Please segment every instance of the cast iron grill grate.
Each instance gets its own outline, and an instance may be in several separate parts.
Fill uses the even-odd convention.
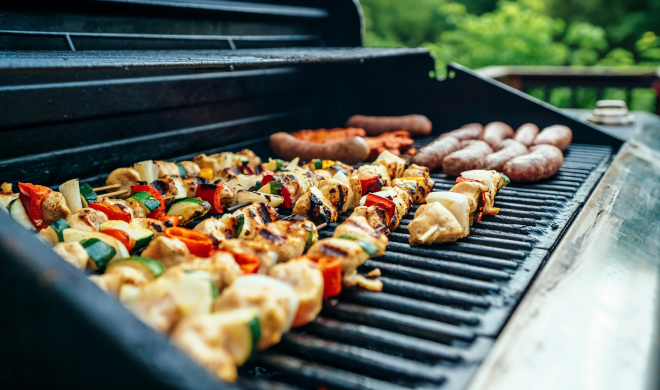
[[[306,388],[373,389],[459,389],[464,388],[556,243],[605,171],[611,155],[610,147],[573,144],[567,152],[562,170],[552,178],[534,184],[511,184],[499,192],[495,204],[502,209],[497,216],[487,216],[472,226],[470,236],[455,243],[420,247],[409,246],[407,227],[418,206],[414,206],[395,231],[389,235],[390,242],[385,255],[366,262],[358,270],[364,274],[377,267],[382,272],[383,292],[372,292],[355,288],[346,289],[338,298],[327,301],[317,320],[284,336],[280,344],[258,355],[255,361],[241,370],[241,379],[247,387],[269,388],[277,384]],[[435,191],[445,191],[453,186],[455,178],[434,172]],[[319,232],[321,238],[330,237],[337,223]],[[420,147],[432,139],[418,141],[415,146]],[[339,217],[339,224],[350,214]]]

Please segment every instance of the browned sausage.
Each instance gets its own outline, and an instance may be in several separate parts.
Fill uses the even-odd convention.
[[[353,164],[365,160],[369,153],[369,147],[365,139],[360,137],[356,137],[342,141],[325,143],[316,143],[300,140],[286,133],[280,132],[270,136],[270,146],[280,158],[287,160],[291,160],[298,156],[302,161],[309,161],[316,159],[338,160],[346,164]]]
[[[422,115],[409,115],[397,117],[379,117],[358,115],[354,115],[348,119],[345,126],[350,127],[363,128],[368,136],[377,136],[386,132],[390,132],[405,129],[413,136],[429,135],[432,130],[432,123],[428,118]]]
[[[557,147],[550,145],[538,145],[530,147],[531,153],[514,158],[505,164],[503,172],[511,181],[518,182],[525,182],[534,181],[550,177],[559,171],[563,163],[563,154]]]
[[[474,140],[469,140],[460,142],[463,148],[446,156],[443,162],[443,171],[450,175],[458,176],[464,171],[477,169],[480,163],[485,157],[493,152],[492,148],[484,141]]]
[[[528,147],[534,144],[534,141],[539,132],[538,127],[534,124],[528,123],[519,127],[515,132],[514,139],[519,142]]]
[[[514,133],[513,129],[508,125],[504,123],[500,122],[492,122],[487,125],[484,129],[483,140],[488,143],[492,147],[496,147],[505,139],[513,137]]]
[[[483,134],[483,126],[477,123],[470,123],[472,124],[467,124],[456,130],[451,131],[447,133],[442,134],[439,138],[443,138],[447,136],[452,136],[460,140],[465,140],[480,139]]]
[[[442,138],[438,138],[426,146],[422,147],[416,154],[411,157],[411,162],[415,164],[427,167],[430,170],[441,167],[445,156],[460,149],[461,148],[460,141],[454,137],[450,136]]]
[[[510,160],[516,157],[530,153],[527,147],[521,143],[512,139],[506,139],[500,144],[500,148],[497,152],[487,155],[481,162],[479,169],[493,170],[501,172],[505,164]]]
[[[561,125],[555,125],[546,128],[541,131],[535,139],[534,142],[535,145],[547,144],[555,146],[563,151],[568,148],[572,140],[572,131],[568,127]]]

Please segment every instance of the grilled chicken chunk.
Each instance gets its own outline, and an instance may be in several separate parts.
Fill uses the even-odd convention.
[[[104,222],[108,221],[107,216],[103,213],[94,209],[84,208],[79,211],[75,213],[68,215],[66,219],[67,222],[73,229],[89,231],[98,231],[101,224]]]
[[[231,188],[229,187],[220,180],[216,180],[213,185],[217,186],[220,190],[221,196],[221,204],[226,207],[227,207],[231,205],[234,199],[234,195],[235,195]]]
[[[349,183],[349,193],[348,198],[346,202],[346,210],[352,210],[360,205],[360,200],[362,196],[362,188],[360,180],[357,175],[353,175],[347,178]]]
[[[332,178],[333,176],[329,171],[323,170],[316,170],[314,171],[309,171],[305,173],[305,176],[311,181],[314,186],[318,186],[319,183],[323,180]]]
[[[222,312],[242,308],[254,308],[258,310],[261,329],[261,335],[258,346],[258,350],[263,350],[279,342],[283,333],[289,330],[297,311],[297,296],[290,286],[278,280],[262,275],[250,275],[238,279],[233,285],[226,289],[220,297],[216,300],[213,308],[213,312]],[[255,281],[255,283],[246,283],[246,279]]]
[[[167,175],[169,176],[164,176],[153,182],[152,186],[157,190],[164,196],[170,196],[174,197],[170,202],[174,199],[179,199],[187,197],[187,190],[180,176],[176,175]]]
[[[191,161],[181,161],[180,163],[184,168],[186,170],[187,176],[198,176],[201,172],[199,165]]]
[[[326,238],[319,241],[310,247],[306,256],[317,259],[330,258],[340,260],[342,269],[342,275],[346,276],[352,274],[356,271],[357,267],[369,259],[369,255],[362,248],[357,242],[345,239],[335,238]]]
[[[83,247],[79,242],[66,242],[62,243],[57,243],[52,249],[63,258],[63,259],[76,268],[81,270],[85,268],[89,259],[89,256],[86,251]]]
[[[386,167],[382,165],[364,165],[357,169],[357,174],[360,179],[367,179],[376,176],[378,177],[383,186],[391,186],[391,178],[389,173]]]
[[[205,154],[201,154],[194,157],[193,160],[194,163],[197,164],[200,169],[212,169],[215,177],[221,169],[220,163],[214,158],[210,157]]]
[[[154,164],[158,166],[158,177],[160,178],[165,176],[174,175],[180,175],[179,168],[176,164],[172,162],[168,162],[160,160],[154,160]]]
[[[414,203],[417,204],[424,203],[426,197],[430,192],[426,186],[422,185],[416,180],[400,178],[393,180],[393,188],[398,188],[403,190],[408,193]]]
[[[130,192],[131,186],[137,185],[139,180],[141,180],[140,175],[137,171],[131,168],[118,168],[111,172],[106,181],[106,185],[115,185],[117,184],[121,186],[113,191],[127,190],[129,192],[124,194],[116,196],[119,198],[125,198],[129,196]]]
[[[387,221],[387,216],[385,212],[382,208],[374,206],[360,206],[355,208],[354,213],[350,216],[360,216],[365,218],[367,222],[375,231],[380,232],[384,234],[389,234],[389,231]]]
[[[188,176],[182,179],[183,186],[186,190],[186,198],[194,198],[197,190],[197,186],[201,184],[210,184],[211,182],[210,180],[197,176]]]
[[[315,226],[311,221],[278,221],[259,226],[253,229],[247,238],[254,242],[261,243],[277,254],[277,262],[284,262],[290,260],[291,258],[301,256],[306,248],[314,242],[314,238],[318,236]]]
[[[462,182],[457,184],[449,190],[449,192],[458,193],[467,196],[468,200],[470,215],[469,225],[472,226],[474,221],[479,215],[483,207],[483,194],[489,192],[488,187],[480,183],[474,182]]]
[[[379,250],[373,257],[383,255],[388,244],[389,239],[381,232],[377,231],[370,226],[365,217],[358,215],[354,213],[344,222],[339,225],[335,230],[332,237],[338,238],[344,235],[352,235],[370,242]]]
[[[232,382],[237,378],[237,367],[233,357],[226,347],[231,341],[231,337],[216,320],[219,318],[217,314],[207,314],[186,319],[177,324],[172,332],[170,340],[193,360],[201,365],[218,378],[225,381]]]
[[[219,179],[225,182],[227,182],[237,177],[242,173],[239,169],[233,167],[229,167],[227,168],[222,169],[217,173],[216,177],[219,177]]]
[[[246,149],[244,149],[234,154],[238,155],[244,162],[246,158],[247,159],[247,164],[244,164],[251,168],[255,168],[256,167],[262,163],[262,161],[252,150]]]
[[[329,203],[333,205],[337,212],[343,212],[347,210],[347,206],[349,187],[343,183],[335,179],[326,179],[319,182],[318,188]]]
[[[318,268],[315,262],[304,257],[300,257],[291,261],[275,265],[269,272],[269,276],[279,280],[290,285],[298,296],[299,302],[298,309],[292,326],[296,327],[304,325],[314,320],[321,310],[323,301],[324,281],[322,273]]]
[[[238,225],[237,217],[225,213],[220,219],[210,218],[204,220],[195,226],[193,230],[198,231],[214,239],[216,243],[233,238],[236,236]]]
[[[308,177],[301,173],[293,171],[283,171],[275,174],[275,176],[281,179],[284,183],[292,198],[292,202],[295,204],[300,197],[312,186],[312,181]]]
[[[117,265],[108,270],[107,272],[101,275],[93,275],[88,278],[103,290],[110,295],[118,298],[121,287],[128,284],[134,286],[139,287],[143,286],[153,278],[146,277],[145,273],[133,267],[125,265]]]
[[[463,237],[464,229],[456,219],[452,213],[439,203],[434,202],[420,206],[417,211],[413,220],[408,226],[410,237],[409,241],[411,245],[439,243],[440,242],[451,242]],[[432,233],[427,234],[430,230]]]
[[[165,267],[169,268],[189,260],[192,256],[186,245],[180,240],[163,236],[159,236],[151,241],[142,253],[142,256],[155,259],[161,261]]]
[[[260,266],[258,272],[260,274],[267,274],[271,267],[276,263],[277,255],[275,252],[271,251],[269,247],[262,242],[258,242],[244,239],[231,239],[220,242],[219,249],[235,254],[244,254],[257,257],[260,261]]]
[[[193,257],[175,266],[184,270],[204,271],[210,274],[217,288],[219,293],[229,286],[239,277],[243,275],[241,268],[236,262],[229,252],[218,251],[208,258]]]
[[[295,204],[293,210],[293,214],[303,216],[317,224],[335,222],[338,216],[338,212],[334,205],[327,199],[319,189],[315,187],[311,187]]]
[[[432,189],[434,185],[434,181],[430,177],[430,172],[428,168],[424,166],[420,166],[415,164],[411,164],[408,168],[405,169],[401,177],[421,177],[427,180],[429,186],[428,193]]]
[[[55,191],[51,191],[46,198],[44,198],[41,204],[41,210],[43,218],[44,223],[46,226],[57,220],[65,218],[70,214],[70,210],[67,206],[66,201],[64,197],[61,193]]]
[[[249,221],[251,227],[253,227],[271,222],[279,221],[279,215],[276,210],[263,201],[259,201],[241,210]]]
[[[132,225],[142,227],[149,230],[154,233],[154,238],[158,237],[164,234],[165,229],[168,227],[164,222],[155,219],[149,218],[133,218],[129,224]]]

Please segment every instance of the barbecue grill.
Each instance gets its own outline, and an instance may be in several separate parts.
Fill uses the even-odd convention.
[[[392,234],[386,254],[363,264],[361,274],[379,267],[382,273],[383,293],[347,288],[339,298],[327,301],[318,320],[285,336],[282,341],[242,368],[236,385],[220,383],[67,264],[4,213],[0,213],[0,291],[4,295],[1,349],[6,358],[0,370],[2,381],[19,388],[146,388],[199,389],[226,388],[465,389],[539,271],[582,209],[626,139],[628,134],[585,123],[497,82],[480,77],[457,64],[449,65],[445,81],[435,79],[433,58],[423,49],[362,49],[361,11],[357,2],[346,0],[305,2],[293,0],[253,2],[189,0],[95,0],[3,5],[0,39],[0,103],[4,109],[0,121],[0,169],[2,181],[24,181],[54,186],[75,176],[92,184],[101,182],[111,170],[147,159],[185,160],[197,154],[249,148],[263,158],[273,155],[266,140],[271,133],[342,125],[350,115],[427,115],[435,125],[433,137],[416,140],[415,148],[465,123],[503,121],[515,128],[530,121],[540,127],[563,124],[573,129],[574,139],[558,175],[534,184],[513,184],[501,190],[495,202],[501,213],[476,222],[469,237],[452,244],[410,248],[407,229],[412,211]],[[448,190],[455,179],[435,172],[435,190]],[[639,131],[658,131],[657,119],[650,118]],[[321,238],[331,236],[336,223],[319,232]]]

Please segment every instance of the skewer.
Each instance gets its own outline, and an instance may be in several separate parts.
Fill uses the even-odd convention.
[[[176,196],[172,195],[167,195],[163,197],[165,199],[163,200],[168,200],[173,198]]]
[[[104,194],[99,196],[99,198],[102,197],[110,197],[118,195],[126,194],[130,193],[130,190],[121,190],[119,191],[113,192]]]
[[[106,190],[116,189],[121,187],[121,184],[115,184],[111,185],[108,185],[100,187],[94,188],[93,187],[93,191],[97,192],[101,191]]]
[[[319,230],[324,228],[329,224],[325,223],[321,223],[323,224],[320,224],[316,226],[317,230]]]
[[[251,205],[251,202],[245,202],[235,206],[227,208],[227,212],[231,213],[241,208]]]
[[[436,224],[435,224],[426,232],[419,238],[420,242],[424,242],[432,235],[438,230],[439,230],[440,226]]]

